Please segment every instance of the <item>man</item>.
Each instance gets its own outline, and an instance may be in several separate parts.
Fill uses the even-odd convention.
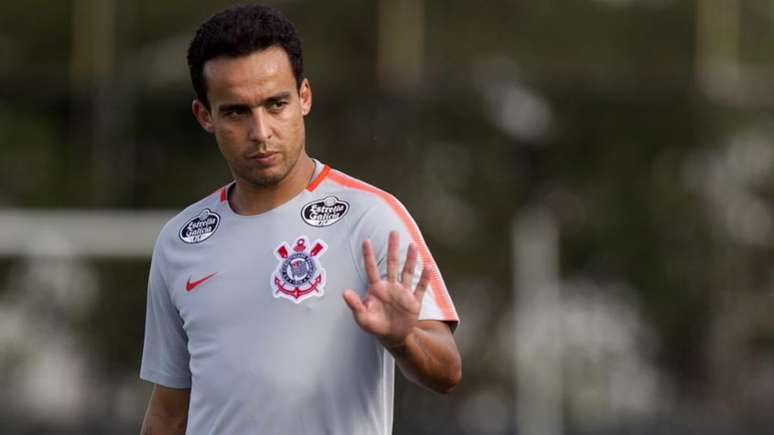
[[[196,97],[191,109],[204,130],[214,135],[235,181],[183,211],[163,227],[154,251],[149,278],[146,333],[140,377],[155,384],[143,425],[143,434],[391,434],[394,373],[395,362],[407,378],[440,394],[450,392],[461,378],[461,360],[451,332],[459,320],[441,277],[414,221],[395,197],[311,159],[305,151],[304,117],[311,111],[312,93],[309,81],[304,77],[300,43],[293,25],[276,10],[258,5],[224,10],[201,25],[189,47],[188,62]]]

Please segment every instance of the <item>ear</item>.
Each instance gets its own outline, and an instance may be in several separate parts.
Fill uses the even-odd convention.
[[[299,90],[299,94],[302,113],[305,116],[310,113],[312,105],[312,94],[311,85],[306,77],[302,82]]]
[[[214,127],[212,118],[209,109],[201,102],[196,98],[192,103],[192,111],[195,117],[204,130],[210,133],[214,133]]]

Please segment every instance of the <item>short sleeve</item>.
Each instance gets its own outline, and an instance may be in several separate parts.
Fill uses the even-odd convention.
[[[429,265],[433,269],[429,287],[423,299],[419,320],[438,320],[449,322],[452,330],[456,328],[459,318],[439,269],[416,223],[407,210],[395,197],[380,191],[380,200],[373,208],[366,213],[359,227],[356,249],[359,253],[361,240],[370,239],[374,247],[376,257],[382,277],[386,277],[386,266],[388,239],[390,231],[397,230],[400,235],[400,250],[399,257],[401,262],[399,270],[402,270],[409,243],[413,242],[418,251],[418,260],[414,276],[412,287],[415,287],[425,264]],[[358,258],[358,266],[365,275],[361,254]]]
[[[189,366],[190,357],[187,348],[187,336],[183,327],[182,320],[171,299],[168,287],[162,274],[163,260],[158,242],[152,259],[148,281],[145,334],[140,375],[142,379],[171,388],[191,388],[191,376]]]

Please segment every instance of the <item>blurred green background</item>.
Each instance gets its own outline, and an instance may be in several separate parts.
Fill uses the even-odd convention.
[[[313,112],[307,119],[307,146],[311,156],[397,195],[417,219],[443,273],[463,322],[456,335],[464,360],[464,380],[451,396],[440,397],[399,380],[395,408],[395,434],[774,434],[771,400],[774,395],[774,253],[772,249],[774,177],[774,3],[766,0],[384,0],[323,2],[287,0],[274,2],[299,28],[314,96]],[[184,54],[196,25],[231,1],[30,0],[4,2],[0,10],[0,433],[138,434],[150,387],[137,377],[142,344],[147,272],[151,245],[165,218],[228,182],[229,174],[212,138],[201,130],[190,113],[191,91]]]

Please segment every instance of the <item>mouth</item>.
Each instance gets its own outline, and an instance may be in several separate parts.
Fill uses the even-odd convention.
[[[247,159],[256,163],[262,166],[267,166],[271,165],[276,162],[279,157],[279,153],[275,152],[258,152],[246,156]]]

